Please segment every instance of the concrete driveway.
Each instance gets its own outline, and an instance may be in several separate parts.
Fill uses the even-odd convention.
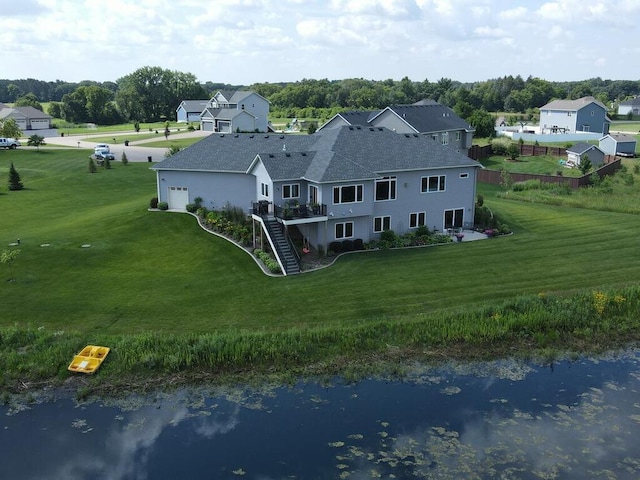
[[[91,139],[98,138],[104,139],[105,137],[112,136],[116,141],[107,142],[111,151],[114,155],[116,160],[120,160],[122,153],[126,151],[127,159],[131,162],[159,162],[165,158],[166,148],[150,147],[143,146],[146,143],[154,142],[164,137],[160,134],[158,138],[152,138],[143,140],[135,141],[135,133],[129,132],[115,132],[91,135],[81,134],[82,135],[49,136],[44,138],[47,145],[56,145],[80,148],[93,149],[98,142]],[[212,132],[193,131],[195,132],[177,133],[172,132],[170,138],[175,139],[183,138],[204,137]],[[128,147],[123,145],[126,138],[130,140]]]

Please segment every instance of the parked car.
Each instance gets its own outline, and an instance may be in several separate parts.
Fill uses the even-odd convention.
[[[110,152],[110,148],[108,144],[96,144],[95,148],[94,149],[95,153],[102,152],[104,152],[103,151],[108,153]]]
[[[14,149],[22,145],[21,144],[17,139],[16,139],[0,137],[0,148],[10,149]]]
[[[115,158],[114,154],[110,152],[105,150],[101,150],[101,151],[96,149],[94,153],[95,154],[90,155],[90,158],[94,160],[98,165],[102,165],[103,164],[105,160],[113,161]]]

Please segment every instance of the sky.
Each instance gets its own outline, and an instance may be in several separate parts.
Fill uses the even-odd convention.
[[[249,86],[254,83],[293,82],[305,79],[340,80],[348,78],[409,80],[435,82],[443,77],[467,83],[511,75],[532,76],[551,81],[575,81],[598,77],[615,80],[640,80],[640,0],[568,0],[550,1],[514,0],[40,0],[4,1],[2,9],[0,78],[77,82],[84,80],[114,81],[146,65],[195,75],[199,81]]]

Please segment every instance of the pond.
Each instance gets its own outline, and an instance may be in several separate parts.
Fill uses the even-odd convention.
[[[599,478],[633,479],[640,478],[640,378],[640,351],[632,350],[594,358],[583,358],[546,365],[509,361],[409,368],[402,380],[369,379],[350,384],[335,378],[330,382],[303,382],[289,386],[225,389],[204,387],[115,401],[77,402],[70,398],[38,399],[26,405],[14,399],[0,408],[0,478],[33,479],[159,479],[193,478],[270,480],[275,479],[467,478],[570,479]]]

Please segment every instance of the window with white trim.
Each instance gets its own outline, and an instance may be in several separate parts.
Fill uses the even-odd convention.
[[[446,183],[444,174],[439,176],[432,176],[422,177],[421,182],[421,193],[427,193],[440,192],[445,190],[445,185]]]
[[[396,189],[397,179],[394,175],[389,177],[382,177],[384,179],[376,180],[375,185],[375,200],[378,201],[396,200]]]
[[[469,174],[467,173],[460,173],[459,176],[460,179],[465,179],[469,177]]]
[[[433,140],[436,141],[438,140],[438,136],[437,134],[433,134],[432,137]]]
[[[269,188],[268,184],[262,183],[261,184],[261,192],[262,196],[267,197],[269,196]]]
[[[363,185],[346,185],[342,186],[333,186],[333,204],[339,204],[361,202],[363,201]]]
[[[386,230],[390,230],[390,216],[381,216],[379,217],[374,217],[373,222],[373,229],[374,233],[379,233]]]
[[[462,136],[460,131],[459,131],[457,132],[456,133],[456,141],[458,142],[460,141]]]
[[[410,228],[416,228],[420,226],[425,226],[426,224],[426,212],[413,212],[415,213],[410,213],[409,229]]]
[[[449,134],[448,132],[444,132],[443,134],[442,132],[442,145],[448,145],[449,141]]]
[[[352,238],[354,235],[353,231],[354,229],[354,222],[345,222],[341,223],[335,223],[335,239],[339,239]]]
[[[295,198],[299,198],[299,184],[288,184],[282,186],[282,198],[285,199]]]

